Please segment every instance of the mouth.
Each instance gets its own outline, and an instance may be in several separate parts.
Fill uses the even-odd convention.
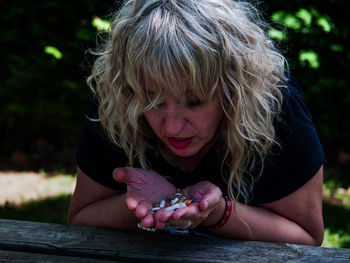
[[[195,137],[178,138],[172,137],[168,137],[167,139],[170,145],[175,148],[177,149],[181,149],[185,148],[190,145],[194,138]]]

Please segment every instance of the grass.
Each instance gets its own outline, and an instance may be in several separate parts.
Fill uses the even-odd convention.
[[[342,185],[334,181],[329,180],[324,182],[324,198],[323,213],[325,225],[325,234],[322,246],[324,247],[341,248],[350,248],[350,190],[342,189]],[[51,197],[40,200],[27,200],[20,204],[6,203],[0,207],[0,218],[53,223],[66,224],[66,216],[71,198],[71,194],[65,192],[57,195],[56,197]],[[49,189],[53,187],[61,186],[62,188],[72,182],[72,176],[66,176],[68,177],[59,179],[53,178],[48,185]]]
[[[325,225],[325,231],[324,240],[322,246],[326,247],[339,248],[350,248],[350,186],[347,191],[339,181],[331,180],[327,180],[324,184],[324,195],[323,214]]]
[[[0,207],[0,218],[7,219],[12,219],[29,221],[46,222],[51,223],[66,224],[66,217],[69,205],[71,198],[71,194],[63,194],[56,197],[47,198],[42,200],[32,200],[20,205],[8,203]]]

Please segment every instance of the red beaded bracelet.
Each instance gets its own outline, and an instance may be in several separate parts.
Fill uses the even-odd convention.
[[[212,231],[214,230],[218,230],[219,229],[226,224],[231,214],[232,210],[232,203],[231,199],[227,196],[224,197],[225,201],[225,212],[222,217],[216,225],[207,228]]]

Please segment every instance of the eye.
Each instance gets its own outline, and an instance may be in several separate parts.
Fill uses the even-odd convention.
[[[160,102],[156,104],[155,107],[156,109],[160,109],[164,107],[165,106],[165,102]]]
[[[148,107],[149,109],[160,110],[164,108],[166,103],[164,101],[160,100],[161,101],[150,101],[148,105]]]
[[[196,107],[201,105],[204,103],[200,100],[192,100],[188,102],[187,105],[189,107]]]

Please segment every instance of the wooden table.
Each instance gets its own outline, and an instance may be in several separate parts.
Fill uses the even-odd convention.
[[[196,236],[184,236],[170,235],[166,233],[159,233],[118,231],[106,229],[63,225],[0,219],[0,262],[40,263],[41,262],[50,263],[67,262],[78,263],[137,262],[179,262],[183,263],[192,262],[240,262],[256,262],[260,263],[269,262],[313,262],[317,263],[324,262],[350,262],[350,249],[336,249],[286,244],[281,244],[262,242],[242,241],[219,238],[208,238]]]

